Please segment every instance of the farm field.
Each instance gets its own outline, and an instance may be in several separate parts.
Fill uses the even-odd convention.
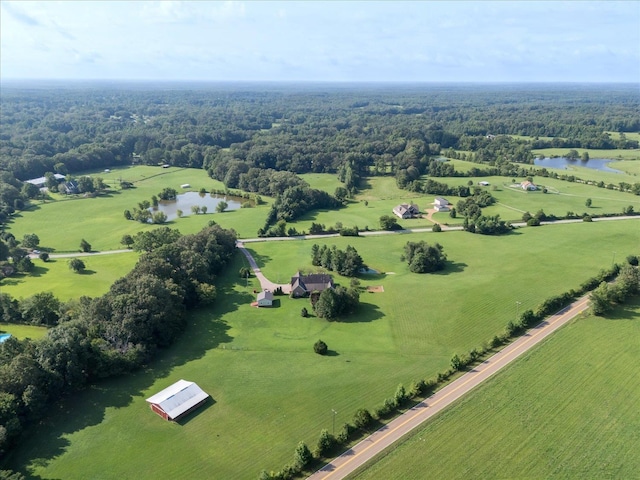
[[[361,479],[422,479],[427,471],[432,478],[451,479],[486,478],[636,478],[640,467],[638,432],[640,428],[640,385],[636,380],[636,366],[640,350],[640,300],[636,297],[635,302],[616,309],[608,318],[588,317],[575,320],[548,339],[540,346],[481,386],[457,404],[414,432],[409,438],[361,473],[348,478]]]
[[[194,312],[184,335],[145,369],[127,377],[103,382],[67,400],[46,423],[27,432],[30,438],[7,461],[7,467],[27,470],[30,475],[46,478],[125,478],[133,470],[139,479],[186,475],[192,478],[255,478],[261,469],[277,469],[290,460],[296,444],[302,440],[313,447],[322,428],[332,429],[332,409],[337,410],[336,427],[349,420],[359,406],[372,409],[393,393],[398,384],[432,376],[448,367],[452,353],[462,353],[499,333],[516,314],[516,301],[522,302],[522,309],[534,307],[548,296],[573,288],[612,262],[612,249],[621,258],[638,250],[637,220],[524,228],[504,237],[483,237],[460,232],[329,238],[324,243],[356,246],[367,265],[386,273],[363,279],[363,285],[384,285],[384,293],[362,293],[362,310],[344,321],[332,322],[299,316],[301,308],[309,302],[281,297],[275,309],[250,308],[258,284],[254,278],[247,284],[235,274],[245,261],[239,254],[218,286],[219,300],[212,308]],[[214,399],[182,424],[167,423],[150,411],[144,399],[180,378],[195,381]],[[267,278],[283,281],[299,268],[309,268],[312,241],[257,242],[249,245]],[[405,241],[422,239],[441,242],[450,261],[447,271],[436,275],[414,275],[399,258]],[[313,353],[312,344],[320,338],[328,344],[331,354],[323,358]],[[608,245],[596,250],[593,245]]]
[[[17,299],[25,298],[40,292],[51,292],[60,300],[65,301],[82,296],[96,297],[106,293],[114,282],[132,269],[140,254],[133,252],[109,255],[98,255],[87,257],[79,257],[86,265],[85,272],[78,274],[69,269],[68,258],[51,259],[46,263],[39,259],[32,259],[35,267],[33,272],[28,275],[16,275],[2,280],[1,286],[2,292],[8,294]]]
[[[212,189],[224,188],[222,183],[209,178],[205,170],[172,167],[166,169],[148,166],[113,168],[109,173],[93,172],[93,176],[101,176],[107,184],[115,187],[120,179],[134,183],[135,188],[126,190],[113,189],[110,193],[94,198],[65,198],[59,194],[54,196],[56,201],[43,204],[37,201],[35,208],[16,214],[17,219],[10,223],[7,229],[19,240],[27,233],[35,233],[39,236],[42,249],[49,249],[54,253],[72,252],[84,237],[96,251],[122,248],[120,241],[124,234],[133,235],[139,231],[157,228],[157,225],[143,225],[138,222],[125,220],[123,213],[126,209],[132,210],[141,201],[148,200],[166,187],[172,187],[180,192],[180,185],[189,183],[196,192],[201,188]],[[194,233],[202,229],[210,220],[214,220],[225,228],[234,228],[243,236],[253,236],[262,225],[269,205],[262,205],[254,208],[242,209],[231,212],[215,213],[211,212],[204,215],[188,215],[165,224],[171,228],[177,228],[183,234]],[[264,215],[256,214],[256,210],[264,210]]]

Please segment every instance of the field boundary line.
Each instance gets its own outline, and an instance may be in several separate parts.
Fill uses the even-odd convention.
[[[394,443],[488,379],[588,308],[588,295],[585,295],[557,312],[526,332],[513,342],[439,391],[422,401],[345,452],[308,477],[312,480],[327,479],[342,479],[359,468]]]

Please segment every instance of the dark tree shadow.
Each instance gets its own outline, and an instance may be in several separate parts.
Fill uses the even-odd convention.
[[[83,269],[82,271],[78,272],[81,275],[92,275],[97,273],[96,271],[88,269]]]
[[[345,316],[339,317],[336,321],[343,323],[362,323],[371,322],[379,319],[384,317],[384,314],[380,311],[376,305],[361,302],[356,312]]]
[[[446,265],[444,269],[433,273],[433,274],[441,276],[456,273],[460,273],[464,271],[468,264],[461,262],[455,262],[447,260]]]
[[[29,276],[35,277],[39,277],[45,274],[49,271],[49,269],[41,265],[35,265],[31,272],[30,271]]]

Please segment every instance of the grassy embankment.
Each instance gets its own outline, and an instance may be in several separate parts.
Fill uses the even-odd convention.
[[[515,315],[516,301],[522,302],[521,309],[531,308],[549,296],[568,290],[611,263],[613,249],[621,256],[638,251],[637,220],[525,228],[505,237],[483,237],[462,232],[328,239],[327,244],[354,245],[371,267],[387,273],[364,281],[364,285],[384,285],[385,293],[362,293],[362,311],[340,322],[301,318],[300,311],[309,301],[280,298],[280,305],[270,310],[249,307],[258,286],[254,278],[248,284],[234,275],[244,262],[240,256],[219,285],[219,299],[215,307],[193,314],[183,337],[143,371],[102,383],[69,399],[42,425],[29,431],[28,441],[11,457],[6,466],[25,467],[34,475],[49,478],[125,478],[134,471],[138,479],[179,476],[206,478],[255,478],[261,468],[277,469],[290,460],[295,446],[301,439],[313,446],[322,427],[332,429],[332,409],[337,410],[336,426],[350,420],[357,407],[374,408],[395,391],[397,384],[432,376],[448,367],[452,353],[464,353],[499,332]],[[182,424],[170,424],[151,413],[143,399],[181,378],[197,381],[214,400]],[[250,244],[268,278],[283,280],[299,268],[309,268],[311,242],[292,241]],[[424,239],[441,242],[450,261],[447,271],[436,275],[414,275],[399,259],[405,241]],[[328,344],[332,354],[324,358],[313,353],[312,345],[319,337]]]
[[[445,479],[489,478],[637,478],[640,467],[640,440],[638,436],[640,429],[640,384],[637,380],[637,362],[640,355],[640,300],[636,297],[635,302],[617,309],[607,318],[589,317],[576,320],[448,410],[414,432],[412,436],[353,479],[422,479],[427,471],[430,477]]]

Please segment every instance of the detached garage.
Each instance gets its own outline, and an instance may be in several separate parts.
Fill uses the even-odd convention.
[[[158,393],[146,399],[152,410],[166,420],[176,420],[199,407],[209,398],[209,395],[200,388],[196,383],[187,381],[182,379]]]

